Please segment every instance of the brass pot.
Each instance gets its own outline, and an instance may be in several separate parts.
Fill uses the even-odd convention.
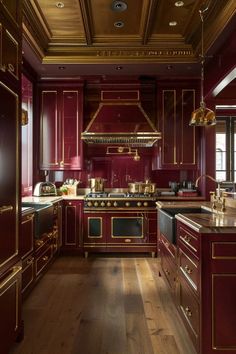
[[[89,184],[91,192],[103,192],[104,190],[104,183],[106,180],[102,178],[94,177],[96,178],[90,178],[89,180]]]
[[[128,192],[132,194],[153,194],[155,191],[156,185],[155,183],[133,182],[128,184]]]

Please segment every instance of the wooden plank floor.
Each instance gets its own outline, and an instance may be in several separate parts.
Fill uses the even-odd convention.
[[[26,300],[23,306],[23,316],[25,323],[25,339],[19,344],[15,344],[10,354],[196,354],[169,295],[168,290],[162,278],[158,276],[159,260],[145,257],[91,257],[87,259],[76,257],[59,257],[40,281]]]

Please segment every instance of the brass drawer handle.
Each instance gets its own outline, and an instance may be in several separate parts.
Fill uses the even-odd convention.
[[[185,309],[185,312],[188,317],[192,317],[192,313],[190,309],[191,308],[187,306]]]
[[[10,282],[12,278],[13,279],[22,269],[22,267],[20,266],[15,266],[12,268],[12,272],[3,280],[4,281],[0,283],[0,290]]]
[[[44,259],[42,260],[46,262],[49,258],[48,256],[44,256],[42,259]]]
[[[183,238],[186,243],[190,243],[191,241],[191,237],[187,235],[185,235],[184,238]]]
[[[41,240],[37,240],[36,242],[36,246],[42,246],[44,243],[45,242]]]
[[[193,270],[192,269],[187,266],[189,265],[185,265],[184,270],[185,268],[186,273],[191,274],[192,274]]]
[[[27,259],[26,264],[29,265],[33,263],[34,259],[34,257],[29,257],[31,258]]]
[[[27,221],[29,221],[33,220],[34,216],[34,214],[30,214],[32,215],[29,215],[25,218],[27,218]]]
[[[8,64],[8,71],[13,72],[11,73],[15,72],[15,68],[13,64],[9,63]]]
[[[13,206],[11,205],[4,205],[0,207],[0,214],[3,214],[5,212],[9,212],[13,210]]]
[[[131,239],[125,239],[126,244],[127,243],[130,243],[131,241]]]

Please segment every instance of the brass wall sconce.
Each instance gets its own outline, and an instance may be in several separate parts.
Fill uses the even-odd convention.
[[[22,108],[21,119],[21,125],[24,126],[28,124],[28,111]]]
[[[140,161],[140,156],[137,149],[132,149],[131,147],[115,146],[108,146],[106,150],[106,154],[109,155],[127,155],[132,156],[134,161]]]

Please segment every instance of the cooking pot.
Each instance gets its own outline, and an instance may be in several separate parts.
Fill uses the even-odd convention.
[[[153,194],[155,191],[156,184],[155,183],[133,182],[128,184],[128,192],[132,194]]]
[[[90,185],[91,192],[103,192],[104,190],[104,183],[106,180],[102,178],[98,177],[94,177],[96,178],[90,178],[89,181],[89,187]]]

